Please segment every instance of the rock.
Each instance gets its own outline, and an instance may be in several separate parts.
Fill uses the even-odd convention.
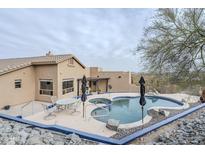
[[[55,145],[64,145],[64,142],[62,141],[57,141],[56,140]]]
[[[150,109],[146,112],[151,116],[154,117],[158,116],[158,110],[156,109]]]
[[[188,124],[186,120],[182,121],[183,125],[187,125]]]
[[[163,135],[159,135],[158,141],[161,142],[167,141],[166,140],[166,139]]]
[[[39,136],[33,136],[29,138],[28,137],[27,144],[32,145],[43,145],[44,144]]]
[[[43,137],[42,142],[46,144],[50,144],[53,143],[53,139],[48,138],[44,138]]]
[[[198,118],[195,118],[194,122],[200,124],[203,122]]]
[[[54,137],[54,135],[49,132],[47,132],[47,133],[43,135],[42,133],[43,137],[42,141],[46,144],[55,144]]]
[[[180,129],[179,129],[175,131],[178,133],[181,134],[185,133],[184,132],[184,131]]]
[[[40,133],[38,130],[34,130],[34,128],[31,132],[32,137],[33,136],[37,136],[41,134]]]
[[[178,143],[180,144],[184,144],[182,145],[187,144],[186,140],[182,139],[178,139]]]
[[[193,140],[189,142],[193,144],[197,144],[200,143],[196,140]]]
[[[26,138],[30,135],[29,134],[23,130],[17,133],[21,136],[21,137]]]
[[[168,117],[169,113],[168,111],[163,110],[159,110],[159,114],[165,117]]]
[[[32,129],[33,128],[25,128],[24,131],[28,133],[31,133]]]
[[[147,111],[148,114],[154,118],[160,118],[160,116],[167,117],[168,117],[169,113],[169,112],[164,110],[158,109],[151,109]]]
[[[182,100],[181,98],[181,102],[186,103],[186,100],[183,98]]]
[[[11,140],[7,142],[6,145],[15,145],[16,142],[13,140]]]
[[[167,138],[171,137],[169,136],[171,135],[167,132],[163,135]]]
[[[106,124],[106,128],[117,131],[119,124],[119,120],[111,119],[109,119]]]
[[[20,141],[21,139],[21,144],[25,144],[27,139],[28,139],[29,135],[28,133],[23,130],[22,130],[19,132],[18,133],[21,138]]]
[[[12,131],[12,127],[9,125],[8,125],[5,127],[4,128],[3,132],[6,133],[11,133]]]
[[[78,135],[74,134],[70,134],[66,136],[66,139],[71,141],[69,142],[76,143],[81,143],[81,139]]]

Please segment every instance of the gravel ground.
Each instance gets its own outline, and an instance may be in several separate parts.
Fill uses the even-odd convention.
[[[60,133],[39,128],[30,126],[25,124],[18,123],[16,122],[3,119],[0,118],[0,145],[47,145],[94,145],[98,144],[98,143],[80,138],[78,135],[73,134],[67,135]]]
[[[203,108],[187,116],[160,128],[138,139],[134,140],[131,144],[146,144],[173,145],[188,145],[193,144],[200,145],[198,144],[204,145],[205,143],[205,108]]]

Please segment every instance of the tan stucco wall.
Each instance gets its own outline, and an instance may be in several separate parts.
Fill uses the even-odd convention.
[[[72,65],[68,65],[68,60],[67,60],[63,62],[58,64],[58,98],[62,98],[69,97],[77,96],[77,79],[81,78],[84,76],[82,75],[87,75],[87,70],[84,68],[78,63],[74,60],[74,64]],[[73,79],[74,79],[74,92],[71,92],[64,95],[62,93],[62,83],[63,79],[70,79],[68,78]]]
[[[110,91],[108,88],[108,91],[113,92],[136,92],[137,90],[136,86],[131,84],[131,73],[129,72],[116,72],[112,71],[108,72],[103,71],[98,73],[98,76],[104,78],[110,78],[108,84],[108,85],[112,85],[112,89]],[[118,77],[121,76],[121,78]]]
[[[98,84],[98,88],[100,89],[100,92],[106,92],[106,87],[107,81],[105,80],[100,80],[99,82],[98,80],[97,86]]]
[[[57,77],[57,65],[38,65],[40,66],[36,66],[34,67],[35,73],[35,78],[36,90],[35,88],[36,92],[35,99],[39,101],[42,101],[51,102],[50,96],[48,95],[41,95],[39,91],[40,89],[40,80],[45,79],[49,79],[53,80],[53,95],[56,96],[57,94],[57,87],[58,89],[57,83],[58,85],[57,80],[58,82]]]
[[[89,76],[90,74],[90,77],[97,77],[100,71],[102,71],[102,68],[96,67],[90,67],[88,68],[90,72]]]
[[[0,76],[0,108],[1,108],[6,105],[15,105],[27,102],[32,101],[35,99],[35,80],[34,67],[32,66],[18,70],[18,71],[11,72],[7,74]],[[15,89],[15,80],[18,80],[16,79],[21,79],[22,81],[22,87],[20,88]]]

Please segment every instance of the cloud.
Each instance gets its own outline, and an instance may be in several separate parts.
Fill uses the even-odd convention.
[[[148,23],[147,19],[153,15],[154,9],[0,9],[0,58],[31,56],[36,56],[45,54],[48,50],[52,50],[55,54],[72,53],[76,55],[86,66],[100,66],[106,69],[113,70],[123,70],[140,71],[140,68],[135,68],[138,66],[139,56],[133,55],[130,51],[136,47],[138,42],[142,35],[144,26]]]

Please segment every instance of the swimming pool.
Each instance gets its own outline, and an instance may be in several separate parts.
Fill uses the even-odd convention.
[[[107,122],[108,119],[115,119],[120,121],[120,124],[126,124],[136,122],[141,120],[141,107],[139,103],[139,98],[141,97],[118,97],[113,99],[113,101],[107,100],[109,99],[98,98],[90,100],[89,101],[89,102],[94,103],[106,104],[102,109],[102,107],[94,109],[91,113],[91,114],[95,119],[100,121],[103,122]],[[184,104],[182,103],[171,99],[155,96],[146,96],[146,104],[144,107],[144,118],[147,114],[147,110],[148,110],[152,107],[180,107]]]

